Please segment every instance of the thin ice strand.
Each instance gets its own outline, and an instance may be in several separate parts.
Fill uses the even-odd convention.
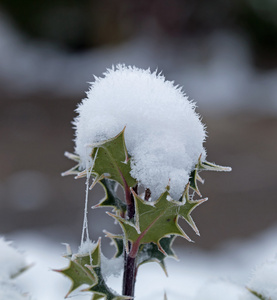
[[[85,241],[86,240],[89,240],[88,223],[87,215],[88,211],[87,209],[88,205],[88,198],[89,186],[90,172],[91,168],[88,167],[88,161],[86,164],[86,170],[87,174],[86,181],[86,187],[85,204],[84,213],[83,226],[82,231],[81,244],[82,246]],[[85,232],[86,234],[86,239],[85,238]]]
[[[89,181],[91,172],[94,166],[95,160],[97,156],[98,152],[98,148],[97,150],[90,168],[89,166],[90,162],[89,161],[89,157],[86,161],[86,183],[86,190],[85,201],[84,216],[82,232],[81,241],[81,247],[85,241],[89,241],[88,221],[87,217],[88,211],[88,201],[89,185]],[[85,232],[86,234],[86,240],[85,237]],[[87,150],[86,150],[87,152],[89,151]],[[88,150],[88,147],[87,148]],[[88,155],[87,156],[88,158]]]

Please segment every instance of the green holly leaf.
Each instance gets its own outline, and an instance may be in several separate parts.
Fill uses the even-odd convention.
[[[153,243],[144,244],[140,245],[140,246],[137,257],[138,265],[138,267],[146,263],[151,262],[157,262],[162,268],[166,275],[167,276],[168,276],[165,263],[165,259],[167,256],[171,256],[175,258],[177,258],[172,248],[173,241],[175,240],[176,236],[172,235],[169,237],[165,237],[160,240],[160,244],[166,255],[159,250],[157,245]]]
[[[249,292],[253,294],[253,295],[257,297],[257,299],[264,300],[271,300],[271,298],[268,298],[253,290],[249,288],[247,288]]]
[[[81,290],[84,291],[88,291],[93,293],[91,300],[103,299],[106,300],[119,300],[130,299],[130,297],[123,296],[117,295],[107,286],[102,275],[101,270],[101,249],[100,238],[95,247],[90,253],[84,254],[80,254],[68,255],[67,258],[71,261],[68,267],[62,270],[54,270],[61,273],[70,278],[72,284],[69,291],[66,296],[67,297],[75,290],[84,284],[88,285],[88,288]]]
[[[125,127],[122,132],[121,132],[115,137],[100,143],[94,144],[91,154],[91,157],[94,163],[91,173],[96,176],[95,183],[104,178],[107,178],[115,181],[119,183],[124,187],[132,187],[136,185],[136,180],[131,177],[130,173],[131,169],[130,164],[130,158],[128,155],[125,143],[124,136]]]
[[[105,197],[96,205],[92,208],[103,207],[112,207],[115,212],[121,213],[126,211],[126,203],[121,200],[121,199],[117,197],[116,190],[117,192],[118,183],[112,180],[106,179],[105,178],[99,181],[105,192]]]
[[[102,299],[107,300],[118,300],[131,299],[132,297],[123,296],[117,295],[107,286],[101,273],[101,271],[100,267],[96,267],[88,266],[89,269],[93,269],[93,270],[96,274],[98,279],[98,283],[95,285],[84,290],[85,291],[93,292],[93,295],[92,300]]]
[[[204,181],[201,177],[200,178],[199,172],[204,170],[215,171],[223,171],[227,172],[233,170],[229,167],[217,165],[216,164],[201,160],[201,154],[198,160],[198,161],[199,162],[195,165],[195,169],[191,172],[189,181],[190,185],[190,188],[194,190],[201,198],[202,196],[198,187],[197,181],[201,182],[203,185]]]
[[[198,186],[197,181],[201,181],[199,182],[204,183],[203,179],[199,176],[198,171],[197,169],[196,169],[192,171],[189,179],[190,186],[191,190],[192,188],[201,198],[202,196],[199,190]]]
[[[93,262],[97,265],[99,263],[98,260],[98,246],[96,246],[94,250],[89,254],[84,255],[76,254],[72,256],[73,255],[68,255],[67,257],[70,261],[69,265],[67,268],[60,270],[53,270],[63,274],[69,278],[72,282],[72,284],[66,296],[68,298],[69,294],[84,284],[91,286],[95,285],[97,282],[97,278],[96,274],[93,270],[89,270],[86,266]]]
[[[136,214],[135,223],[130,222],[130,221],[109,213],[108,214],[115,218],[120,224],[124,232],[125,240],[125,246],[128,246],[127,240],[132,243],[131,255],[135,255],[139,249],[139,245],[143,244],[152,243],[156,244],[160,250],[166,255],[165,251],[162,247],[160,240],[171,235],[176,235],[181,236],[190,241],[192,240],[187,236],[178,223],[179,216],[185,219],[198,235],[199,234],[198,230],[190,214],[197,206],[208,199],[204,199],[193,201],[189,199],[188,190],[189,184],[187,187],[184,193],[182,201],[175,201],[170,198],[168,191],[165,191],[156,202],[147,202],[141,199],[138,195],[133,192]]]
[[[70,153],[66,151],[64,154],[68,159],[73,160],[73,161],[79,163],[72,168],[66,171],[61,174],[62,176],[75,175],[79,175],[80,171],[80,159],[79,155]]]
[[[104,230],[104,232],[106,235],[107,238],[108,236],[111,240],[112,244],[116,247],[116,251],[114,257],[115,258],[117,258],[124,254],[124,247],[123,236],[121,235],[114,235]]]
[[[222,171],[229,172],[233,169],[230,167],[217,165],[217,164],[206,161],[202,161],[201,158],[201,154],[198,160],[198,163],[196,164],[195,169],[199,171],[203,170],[216,171]]]
[[[138,183],[136,181],[130,174],[131,169],[130,164],[130,158],[127,152],[124,136],[125,127],[118,135],[110,139],[91,145],[92,149],[90,156],[91,156],[93,162],[93,166],[90,171],[90,175],[94,175],[95,179],[93,185],[105,178],[113,180],[119,183],[126,189],[134,186]],[[87,176],[87,170],[80,170],[80,164],[78,163],[76,166],[62,174],[63,176],[70,175],[77,175],[76,178],[81,178]],[[65,154],[68,158],[78,162],[80,161],[79,156],[66,152]]]

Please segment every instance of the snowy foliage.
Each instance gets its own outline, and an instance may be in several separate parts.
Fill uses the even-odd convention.
[[[24,256],[14,248],[11,246],[11,242],[6,242],[2,236],[0,239],[0,299],[3,300],[9,299],[10,300],[26,300],[30,299],[28,295],[24,295],[17,287],[12,280],[16,276],[26,269],[26,264]]]
[[[0,279],[0,299],[3,300],[29,300],[30,298],[26,295],[22,294],[18,288],[10,281],[1,281]]]
[[[203,144],[205,137],[205,128],[195,111],[195,106],[178,86],[174,86],[173,82],[166,81],[164,77],[156,72],[152,73],[148,70],[144,70],[133,67],[127,67],[122,64],[105,72],[103,78],[96,78],[87,94],[87,98],[82,101],[77,110],[78,114],[74,123],[76,127],[75,152],[80,156],[83,167],[85,168],[89,153],[90,145],[114,137],[126,126],[125,135],[127,150],[131,157],[131,174],[138,182],[151,190],[153,198],[157,198],[164,190],[170,180],[170,192],[172,197],[179,199],[189,178],[190,174],[200,155],[205,159],[205,151]]]
[[[11,246],[11,242],[8,242],[3,239],[5,238],[0,238],[0,279],[7,279],[11,278],[15,276],[23,270],[26,266],[25,260],[23,255],[14,248]]]
[[[277,259],[275,259],[266,262],[256,268],[247,286],[253,291],[261,295],[267,299],[273,300],[277,300]]]

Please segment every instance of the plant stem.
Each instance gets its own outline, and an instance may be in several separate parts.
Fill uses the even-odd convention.
[[[133,258],[128,255],[125,250],[124,261],[124,267],[123,284],[122,293],[123,295],[128,296],[134,297],[135,284],[136,278],[136,258]]]
[[[123,281],[122,294],[126,296],[129,296],[134,297],[135,284],[136,278],[136,257],[132,257],[127,253],[125,248],[124,255],[124,268]],[[135,209],[133,196],[132,194],[126,195],[127,191],[125,189],[125,194],[126,200],[128,199],[129,200],[127,204],[127,216],[129,220],[134,218],[135,216]],[[134,190],[137,194],[137,186],[135,186]],[[130,250],[131,245],[129,241],[128,244]],[[130,200],[131,197],[131,202]]]

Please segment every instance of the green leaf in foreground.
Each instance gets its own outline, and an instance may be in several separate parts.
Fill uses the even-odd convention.
[[[88,291],[93,293],[91,300],[103,299],[108,300],[119,300],[130,299],[130,297],[123,296],[117,295],[107,286],[101,273],[101,253],[100,238],[91,253],[83,254],[76,254],[66,257],[71,261],[68,267],[64,269],[60,270],[54,270],[63,274],[69,278],[72,282],[70,289],[66,296],[67,297],[75,290],[84,284],[89,286],[81,291]]]
[[[172,235],[169,237],[165,237],[160,240],[160,244],[162,248],[166,254],[165,254],[159,250],[157,245],[153,243],[143,244],[141,244],[137,256],[138,266],[140,266],[146,263],[151,262],[157,262],[162,268],[166,275],[168,275],[167,272],[165,263],[165,259],[167,256],[171,256],[175,258],[177,258],[172,248],[173,241],[175,240],[176,236]]]
[[[109,214],[119,222],[124,232],[125,238],[125,246],[129,240],[132,244],[132,251],[131,255],[135,255],[137,252],[141,244],[153,243],[157,245],[160,251],[166,254],[160,242],[162,238],[172,235],[176,235],[181,236],[190,241],[192,240],[187,236],[178,223],[178,218],[180,217],[184,218],[197,234],[199,234],[198,230],[191,216],[191,212],[200,204],[208,199],[202,199],[193,201],[189,199],[188,190],[189,186],[188,184],[183,196],[182,201],[175,201],[170,198],[168,191],[165,191],[156,202],[146,202],[133,192],[136,213],[135,224],[127,220],[115,215]]]
[[[198,162],[195,166],[194,170],[191,172],[189,181],[190,185],[190,188],[196,192],[201,198],[202,196],[199,190],[197,182],[204,183],[204,180],[200,177],[199,172],[204,171],[202,170],[217,171],[223,171],[228,172],[232,170],[230,167],[223,166],[217,165],[216,164],[205,161],[201,161],[201,154],[198,160]]]
[[[264,297],[264,296],[249,288],[247,288],[249,292],[253,294],[253,295],[257,297],[257,299],[264,300],[271,300],[271,298]]]
[[[118,197],[116,193],[117,189],[118,183],[112,180],[106,179],[105,178],[99,181],[105,192],[105,196],[103,200],[102,200],[96,205],[92,208],[105,207],[113,207],[113,211],[121,213],[126,211],[126,203]]]
[[[90,173],[96,175],[95,183],[99,181],[104,178],[107,178],[115,181],[119,183],[124,187],[127,185],[128,187],[132,187],[136,185],[136,180],[131,177],[130,173],[131,169],[130,164],[130,158],[128,155],[125,143],[124,136],[125,127],[118,135],[113,138],[92,145],[91,159],[94,163]],[[78,177],[82,177],[86,176],[86,170],[78,175]]]
[[[93,185],[105,178],[113,180],[121,184],[124,188],[129,187],[134,187],[137,183],[136,181],[130,174],[131,169],[130,164],[130,158],[127,152],[124,136],[125,127],[118,135],[110,139],[97,143],[90,145],[92,149],[90,155],[93,162],[93,165],[89,171],[95,178]],[[80,170],[80,164],[78,164],[68,171],[64,172],[63,175],[77,175],[76,178],[81,178],[87,176],[87,170]],[[78,155],[71,154],[66,152],[65,154],[68,158],[77,162],[81,161]]]

